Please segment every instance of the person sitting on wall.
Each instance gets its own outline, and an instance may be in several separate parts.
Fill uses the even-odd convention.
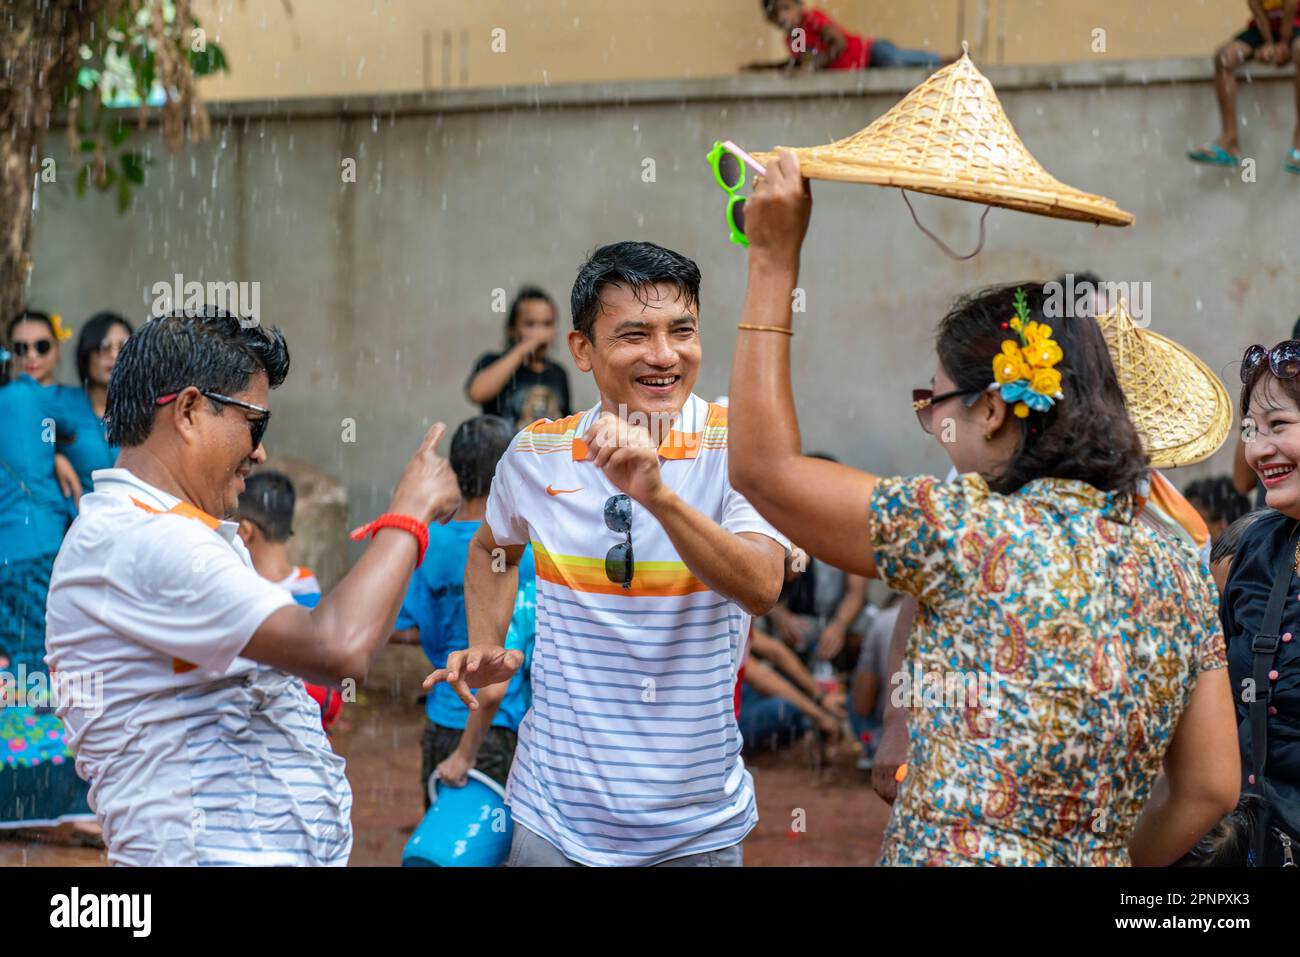
[[[1211,165],[1235,167],[1241,163],[1238,135],[1236,70],[1249,59],[1281,67],[1300,59],[1300,2],[1296,0],[1247,0],[1253,17],[1245,29],[1214,52],[1215,87],[1222,127],[1221,135],[1214,141],[1187,154],[1192,161]],[[1297,122],[1291,146],[1283,166],[1289,173],[1300,174],[1300,70],[1295,75]]]
[[[927,51],[897,48],[890,40],[861,36],[847,31],[825,12],[805,6],[802,0],[760,0],[766,20],[786,33],[790,57],[776,62],[760,62],[747,65],[746,70],[780,69],[788,73],[828,69],[833,70],[859,70],[872,68],[910,67],[936,69],[944,62],[939,55]]]

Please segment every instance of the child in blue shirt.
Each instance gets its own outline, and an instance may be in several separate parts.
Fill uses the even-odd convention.
[[[513,426],[501,417],[485,415],[461,423],[452,440],[449,461],[458,478],[463,503],[447,525],[431,524],[425,559],[413,576],[395,626],[393,641],[421,644],[434,670],[445,667],[449,653],[469,647],[463,586],[469,544],[482,522],[495,467],[514,435]],[[426,725],[422,740],[421,786],[429,807],[427,784],[434,771],[443,782],[454,786],[464,785],[469,768],[475,768],[505,786],[513,758],[519,725],[531,702],[529,675],[535,631],[535,573],[531,549],[526,549],[519,566],[519,590],[505,646],[523,651],[526,663],[509,682],[490,686],[478,692],[479,709],[472,714],[447,683],[436,684],[426,698]]]

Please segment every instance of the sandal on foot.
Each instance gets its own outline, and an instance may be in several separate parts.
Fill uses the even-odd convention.
[[[1300,149],[1294,148],[1289,151],[1286,161],[1284,164],[1284,169],[1289,172],[1295,174],[1300,175]]]
[[[1211,143],[1196,150],[1190,151],[1186,154],[1188,159],[1202,164],[1218,166],[1235,167],[1240,164],[1240,159],[1216,143]]]

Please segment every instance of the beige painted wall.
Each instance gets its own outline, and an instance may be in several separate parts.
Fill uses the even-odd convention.
[[[760,15],[758,0],[291,0],[291,16],[279,0],[197,0],[196,9],[204,26],[228,53],[231,73],[205,82],[204,93],[211,100],[379,93],[438,88],[676,78],[732,74],[746,61],[779,57],[783,39]],[[980,63],[1036,63],[1210,54],[1215,45],[1246,24],[1246,0],[843,0],[818,4],[852,31],[944,53],[955,52],[964,36]],[[1106,53],[1092,53],[1093,29],[1105,29]],[[504,29],[505,52],[492,52],[493,29]],[[989,12],[981,28],[980,7]]]

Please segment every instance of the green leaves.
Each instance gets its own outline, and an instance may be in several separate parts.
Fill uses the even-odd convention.
[[[196,17],[189,16],[192,29],[180,32],[175,4],[166,1],[162,6],[164,24],[161,30],[153,29],[153,0],[125,0],[114,7],[115,14],[110,22],[102,13],[80,52],[81,67],[64,92],[64,103],[78,102],[76,125],[79,167],[74,184],[77,196],[83,196],[91,183],[101,192],[114,191],[118,211],[128,211],[134,190],[145,185],[147,168],[151,162],[142,150],[131,148],[131,137],[136,130],[135,115],[126,111],[176,92],[161,89],[157,46],[161,42],[187,65],[195,78],[229,70],[226,56],[221,46],[206,38]],[[102,177],[97,174],[102,160]]]
[[[189,56],[191,67],[196,76],[206,76],[219,71],[228,73],[228,67],[226,57],[220,46],[212,42],[207,42],[204,50],[196,52],[191,49]]]

